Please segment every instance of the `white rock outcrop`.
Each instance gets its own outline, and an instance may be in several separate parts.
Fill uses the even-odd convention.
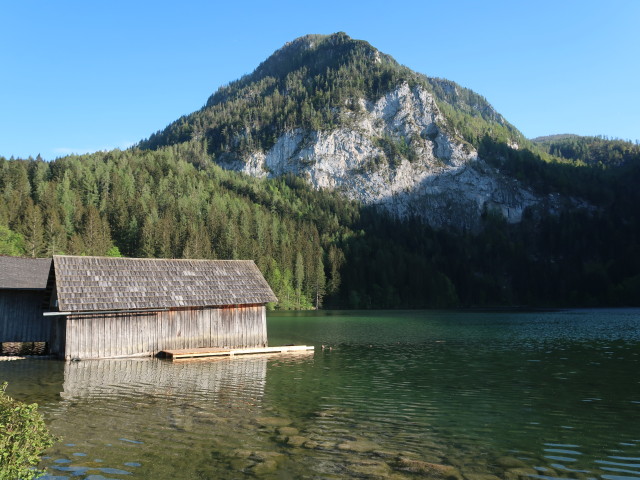
[[[488,209],[500,212],[510,222],[519,222],[525,208],[547,200],[536,195],[483,161],[472,146],[446,131],[443,118],[432,95],[422,87],[411,88],[404,84],[375,102],[359,101],[357,108],[341,110],[344,127],[331,131],[307,131],[298,129],[284,133],[270,150],[255,152],[242,159],[222,158],[218,160],[221,166],[256,176],[277,176],[287,173],[293,173],[306,179],[316,188],[336,190],[365,204],[378,204],[393,214],[403,217],[412,215],[419,216],[435,227],[446,226],[473,228],[477,226],[482,212]]]

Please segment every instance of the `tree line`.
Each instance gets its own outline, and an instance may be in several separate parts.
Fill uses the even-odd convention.
[[[304,188],[294,177],[260,182],[226,171],[209,162],[203,169],[184,159],[194,160],[201,152],[198,145],[185,144],[157,151],[117,150],[86,155],[65,157],[49,163],[37,160],[7,160],[0,157],[0,254],[40,257],[61,254],[173,258],[254,259],[279,299],[278,307],[283,309],[321,307],[325,295],[335,293],[340,287],[340,269],[345,258],[337,243],[350,232],[344,226],[358,211],[356,206]]]
[[[602,168],[617,167],[631,162],[640,155],[640,143],[636,140],[635,144],[628,140],[612,139],[601,136],[555,135],[554,136],[542,137],[534,140],[535,144],[544,151],[556,157],[568,160],[583,165],[597,166]]]
[[[192,141],[153,150],[134,149],[65,157],[48,163],[38,159],[0,159],[0,254],[38,257],[64,253],[80,255],[123,255],[132,257],[254,259],[280,301],[271,308],[432,308],[509,305],[548,306],[638,305],[640,301],[640,190],[640,155],[619,167],[606,169],[560,161],[550,162],[530,150],[516,150],[486,137],[479,148],[482,156],[536,191],[560,193],[576,201],[557,212],[546,212],[542,207],[527,209],[520,224],[508,224],[498,213],[487,210],[482,217],[482,227],[477,231],[436,230],[416,219],[397,219],[327,191],[315,191],[301,179],[291,176],[261,180],[215,166],[200,142]]]

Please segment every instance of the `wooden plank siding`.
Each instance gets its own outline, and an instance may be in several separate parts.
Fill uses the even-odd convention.
[[[64,349],[66,341],[66,318],[62,317],[54,317],[52,320],[51,331],[52,329],[49,347],[50,353],[63,357],[64,355]]]
[[[49,342],[51,331],[51,320],[42,316],[43,290],[0,290],[0,342]]]
[[[243,305],[235,307],[174,309],[166,311],[133,313],[70,315],[63,320],[66,327],[66,336],[64,340],[55,342],[55,353],[66,359],[113,358],[118,357],[154,355],[163,350],[203,347],[237,348],[244,347],[258,347],[267,345],[266,320],[266,310],[264,305]]]

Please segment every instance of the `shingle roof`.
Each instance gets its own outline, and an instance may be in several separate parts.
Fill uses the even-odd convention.
[[[206,306],[219,306],[241,304],[257,304],[278,301],[254,262],[249,260],[192,260],[54,256],[55,277],[59,311],[101,311]]]
[[[45,290],[51,265],[51,258],[29,258],[0,256],[0,289],[40,290]]]

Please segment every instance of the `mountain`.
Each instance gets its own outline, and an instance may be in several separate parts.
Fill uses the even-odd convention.
[[[285,45],[257,67],[254,72],[218,90],[201,110],[183,117],[141,143],[138,147],[154,149],[184,142],[203,143],[212,160],[227,169],[244,172],[257,177],[275,177],[290,174],[303,178],[315,188],[335,190],[366,205],[378,205],[399,218],[418,217],[435,227],[478,228],[483,211],[497,211],[510,222],[519,222],[526,208],[558,209],[562,202],[576,202],[541,192],[501,171],[500,166],[479,154],[483,140],[515,150],[532,145],[481,96],[448,80],[427,77],[399,64],[364,41],[352,39],[342,32],[331,35],[307,35]]]
[[[364,42],[337,35],[304,37],[284,46],[250,74],[216,91],[201,110],[183,117],[133,148],[60,158],[53,161],[0,158],[0,255],[49,256],[56,253],[79,255],[123,255],[131,257],[254,259],[280,301],[274,308],[436,308],[466,306],[639,306],[640,296],[640,152],[637,144],[598,137],[556,136],[527,140],[479,95],[452,82],[415,73]]]

